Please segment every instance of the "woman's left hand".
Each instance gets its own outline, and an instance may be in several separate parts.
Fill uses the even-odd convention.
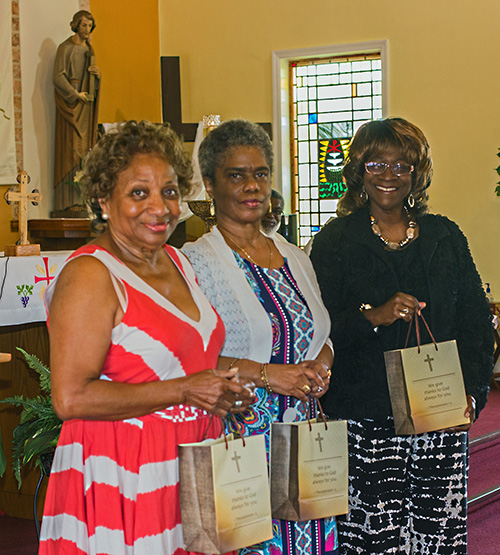
[[[476,401],[472,395],[467,395],[467,407],[464,413],[465,417],[470,419],[469,423],[459,426],[450,427],[445,429],[445,431],[450,432],[457,432],[468,431],[471,427],[471,426],[475,419],[476,405]]]

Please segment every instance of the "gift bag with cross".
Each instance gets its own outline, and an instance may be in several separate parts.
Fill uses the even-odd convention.
[[[294,521],[310,520],[348,513],[348,455],[347,424],[346,420],[326,421],[321,410],[323,421],[312,420],[288,423],[273,423],[271,430],[271,455],[270,459],[271,477],[271,502],[273,518]]]
[[[184,542],[186,551],[221,554],[273,538],[268,475],[264,435],[257,435],[243,438],[230,435],[218,439],[208,440],[193,444],[184,444],[179,446],[179,466],[180,480],[179,485],[181,514]]]
[[[469,423],[469,419],[464,416],[467,403],[463,377],[456,340],[437,343],[423,317],[414,316],[418,346],[390,351],[384,353],[388,383],[396,434],[409,435],[438,430]],[[421,344],[418,319],[423,321],[432,340],[430,344]],[[408,331],[407,344],[411,326]]]

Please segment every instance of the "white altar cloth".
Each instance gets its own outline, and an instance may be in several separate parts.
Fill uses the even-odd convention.
[[[0,326],[16,325],[47,320],[43,299],[45,289],[49,282],[53,280],[62,267],[64,262],[73,251],[47,251],[38,256],[6,257],[0,252]]]

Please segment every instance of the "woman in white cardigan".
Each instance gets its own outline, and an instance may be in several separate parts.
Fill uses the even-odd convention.
[[[193,265],[201,287],[221,317],[226,327],[226,337],[219,361],[219,369],[238,367],[240,377],[256,383],[256,401],[251,408],[237,417],[246,435],[264,433],[269,443],[270,423],[299,421],[315,416],[316,404],[314,399],[322,396],[328,388],[333,351],[329,338],[330,320],[322,301],[314,271],[307,255],[278,235],[270,238],[261,233],[260,223],[270,204],[273,155],[271,142],[261,127],[246,120],[229,120],[210,133],[199,147],[199,162],[206,189],[214,202],[218,226],[194,243],[186,244],[183,249]],[[335,518],[299,522],[273,521],[274,537],[269,541],[240,550],[242,554],[259,553],[267,555],[313,555],[337,553],[337,539]]]

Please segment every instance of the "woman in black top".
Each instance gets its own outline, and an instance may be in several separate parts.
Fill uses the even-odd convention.
[[[352,141],[344,174],[347,190],[338,207],[337,217],[325,226],[314,239],[311,255],[325,303],[331,317],[335,356],[329,392],[323,399],[323,405],[331,417],[349,419],[350,453],[350,511],[345,520],[339,518],[339,541],[342,553],[413,553],[434,555],[466,553],[467,425],[408,437],[395,435],[383,351],[403,348],[409,324],[415,313],[423,313],[437,341],[457,339],[468,402],[465,414],[473,422],[486,402],[492,371],[493,335],[489,307],[465,237],[456,224],[442,216],[428,214],[427,191],[433,175],[429,144],[420,129],[403,119],[390,118],[363,124]],[[412,332],[408,346],[416,345],[416,335]]]

